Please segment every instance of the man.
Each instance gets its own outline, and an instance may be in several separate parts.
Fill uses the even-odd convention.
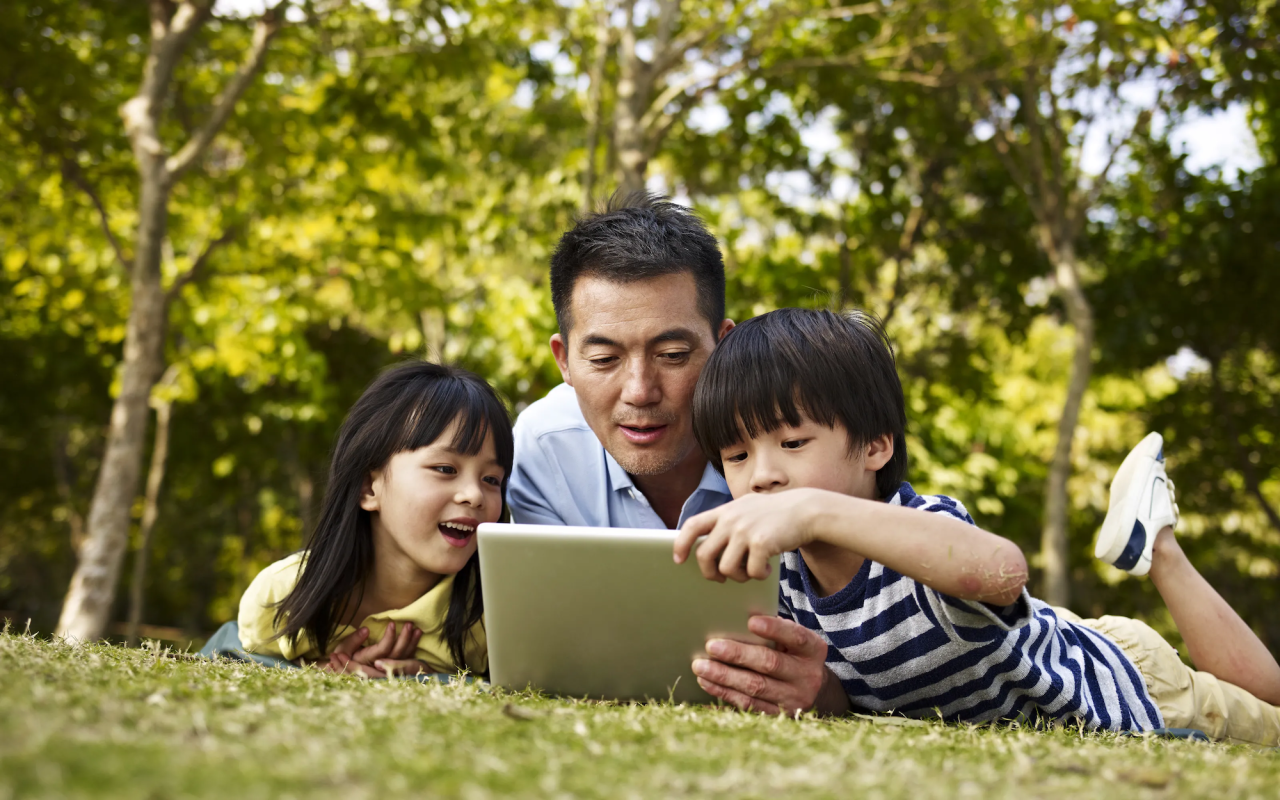
[[[549,342],[565,383],[526,409],[516,422],[515,462],[508,499],[514,521],[523,523],[644,528],[676,528],[687,518],[729,501],[729,488],[698,448],[692,429],[691,402],[698,375],[718,340],[734,326],[724,315],[724,269],[717,243],[700,219],[683,207],[640,194],[620,201],[615,198],[604,212],[584,218],[563,236],[551,261],[551,289],[559,330]]]
[[[565,383],[528,407],[516,421],[513,473],[508,484],[508,506],[519,523],[607,527],[678,528],[691,517],[731,501],[728,485],[699,449],[692,428],[692,397],[697,380],[713,348],[734,324],[724,317],[724,269],[716,240],[692,212],[665,200],[645,195],[613,198],[604,212],[586,217],[564,234],[551,261],[551,289],[559,330],[549,342]],[[695,662],[694,671],[712,694],[745,709],[811,708],[818,690],[835,679],[824,664],[828,646],[820,636],[791,621],[758,616],[750,621],[751,632],[777,643],[774,649],[722,640],[708,641],[709,658]]]

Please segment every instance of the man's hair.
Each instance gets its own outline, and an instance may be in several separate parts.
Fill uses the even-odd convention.
[[[583,276],[595,276],[614,282],[629,283],[681,272],[691,272],[696,285],[698,308],[716,333],[725,312],[725,282],[723,262],[716,240],[702,220],[691,211],[659,195],[638,192],[625,195],[614,193],[603,211],[585,216],[563,235],[551,260],[550,279],[553,304],[561,334],[567,337],[573,323],[570,312],[571,297],[578,279]]]
[[[729,332],[713,352],[701,373],[693,399],[694,432],[700,446],[715,468],[723,474],[721,450],[787,425],[799,425],[801,412],[812,421],[830,428],[839,422],[848,433],[850,453],[886,433],[893,437],[894,455],[878,472],[876,481],[879,497],[889,497],[904,480],[907,468],[906,423],[904,397],[891,346],[879,321],[867,313],[785,308],[745,321]]]

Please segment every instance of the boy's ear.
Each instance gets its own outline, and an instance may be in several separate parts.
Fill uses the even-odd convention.
[[[865,469],[873,471],[877,471],[885,466],[892,458],[894,454],[894,437],[890,434],[882,434],[869,442],[866,447],[864,461]]]
[[[361,488],[360,503],[361,508],[369,512],[379,511],[381,488],[381,471],[375,471],[366,475]]]

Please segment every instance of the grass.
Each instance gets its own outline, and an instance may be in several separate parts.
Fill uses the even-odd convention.
[[[476,798],[489,796],[630,797],[698,796],[887,798],[1166,797],[1275,797],[1280,781],[1280,753],[1243,748],[1060,730],[946,725],[889,718],[769,718],[709,707],[595,703],[492,690],[482,684],[421,684],[410,681],[371,681],[308,670],[283,670],[110,645],[74,646],[7,633],[0,634],[0,798],[81,797],[357,798],[423,796]]]

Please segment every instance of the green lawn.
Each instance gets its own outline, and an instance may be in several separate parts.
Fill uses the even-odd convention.
[[[1238,747],[1015,728],[976,728],[884,718],[792,719],[751,716],[724,709],[682,706],[602,704],[491,691],[481,684],[426,685],[410,681],[370,681],[307,670],[280,670],[107,645],[76,647],[5,633],[0,636],[0,797],[265,798],[452,796],[696,796],[889,798],[1160,797],[1280,797],[1280,753]]]

